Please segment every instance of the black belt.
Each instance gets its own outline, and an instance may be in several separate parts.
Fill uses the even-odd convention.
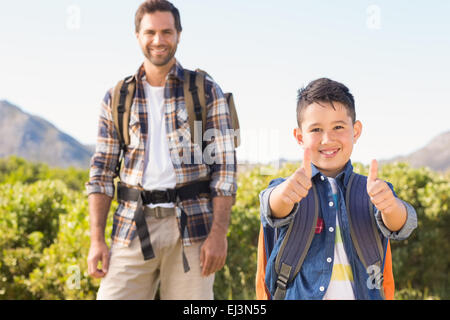
[[[146,205],[151,204],[168,203],[182,201],[194,198],[200,194],[210,194],[210,180],[203,181],[198,181],[179,188],[174,189],[149,191],[128,187],[119,182],[117,189],[117,194],[118,200],[127,201],[137,201],[137,207],[134,216],[137,231],[141,244],[141,249],[144,256],[144,260],[154,259],[155,255],[150,241],[150,237],[145,219],[144,209]],[[186,225],[186,214],[182,210],[181,225],[181,232],[183,235]],[[183,253],[183,260],[185,272],[189,269],[186,258]]]
[[[130,201],[138,201],[139,197],[141,196],[144,205],[166,203],[176,203],[178,199],[181,201],[194,198],[200,194],[210,194],[210,182],[209,181],[202,181],[194,182],[188,185],[174,189],[161,190],[147,191],[125,186],[119,182],[117,190],[117,195],[119,200]]]

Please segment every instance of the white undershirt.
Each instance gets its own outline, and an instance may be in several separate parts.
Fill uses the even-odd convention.
[[[338,216],[336,214],[336,226],[334,230],[335,234],[334,259],[331,279],[328,287],[323,299],[326,300],[355,300],[353,289],[353,276],[350,263],[349,263],[342,239],[341,234]],[[327,177],[331,187],[335,204],[339,207],[339,193],[337,183],[335,178]],[[340,214],[339,210],[337,210],[337,214]]]
[[[170,156],[166,133],[164,102],[164,87],[154,87],[149,84],[144,77],[143,84],[147,104],[148,120],[148,136],[146,148],[146,155],[144,159],[143,186],[144,190],[160,190],[173,189],[176,184],[176,180],[175,171]],[[150,207],[162,206],[163,207],[173,207],[174,203],[154,204],[147,205]]]

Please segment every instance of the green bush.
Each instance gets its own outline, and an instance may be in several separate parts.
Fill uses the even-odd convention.
[[[33,298],[25,288],[24,281],[39,261],[42,249],[52,244],[59,229],[59,220],[67,213],[66,209],[68,189],[61,181],[39,181],[25,186],[20,182],[13,185],[5,184],[0,186],[0,298],[12,299],[17,298]]]
[[[77,191],[82,191],[85,189],[84,184],[88,179],[88,170],[79,169],[71,167],[66,169],[58,168],[51,168],[47,165],[42,163],[35,163],[29,162],[21,158],[14,156],[4,159],[0,159],[0,184],[13,184],[20,182],[27,184],[33,183],[42,180],[63,180],[69,189]]]

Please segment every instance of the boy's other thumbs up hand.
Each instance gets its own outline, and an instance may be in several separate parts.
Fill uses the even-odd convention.
[[[386,182],[378,178],[378,165],[377,160],[373,159],[369,168],[369,172],[367,182],[367,191],[373,204],[377,207],[377,209],[384,213],[387,213],[393,210],[397,204],[394,196],[392,191]]]
[[[373,159],[369,167],[369,171],[367,181],[367,191],[370,196],[374,195],[376,190],[375,191],[376,187],[378,180],[378,165],[377,160]]]
[[[377,160],[373,159],[371,162],[369,169],[369,172],[368,179],[370,182],[374,182],[377,180],[378,172],[378,165]]]

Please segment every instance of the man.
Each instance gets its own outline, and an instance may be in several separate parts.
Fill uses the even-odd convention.
[[[230,112],[221,88],[209,78],[205,81],[205,94],[207,113],[206,128],[214,131],[216,136],[208,141],[209,156],[203,155],[203,161],[190,161],[191,157],[183,157],[183,153],[196,154],[203,147],[191,142],[183,90],[184,70],[174,56],[180,39],[182,29],[178,10],[167,0],[150,0],[143,3],[136,12],[136,37],[146,59],[135,75],[136,90],[130,114],[129,131],[130,137],[120,174],[119,206],[114,215],[111,252],[107,247],[104,234],[108,212],[115,189],[113,182],[120,153],[118,134],[114,126],[111,107],[112,89],[107,93],[102,104],[96,152],[91,161],[90,180],[87,184],[91,230],[91,244],[88,259],[88,272],[92,277],[102,278],[97,299],[154,299],[159,283],[161,299],[213,299],[214,273],[222,268],[225,263],[227,252],[227,233],[231,210],[236,191],[236,165]],[[138,198],[126,197],[137,190]],[[155,194],[164,200],[152,201]],[[176,191],[177,197],[168,196]],[[99,261],[103,266],[98,268]]]

